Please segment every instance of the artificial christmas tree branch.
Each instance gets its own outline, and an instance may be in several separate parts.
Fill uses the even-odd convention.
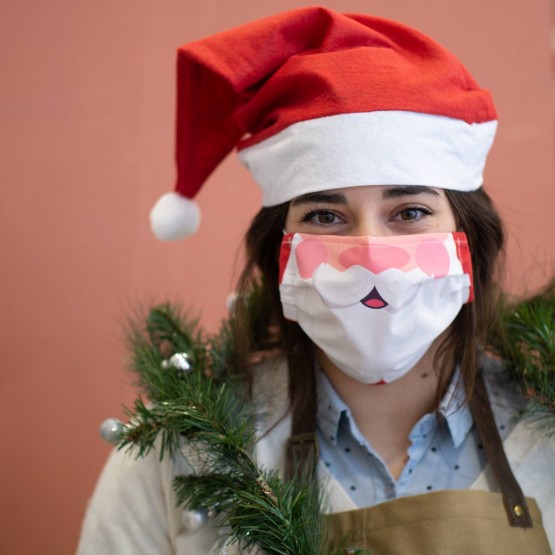
[[[139,457],[145,456],[156,446],[160,448],[159,458],[180,456],[181,452],[196,461],[192,474],[175,477],[174,484],[177,503],[191,509],[207,509],[220,515],[220,525],[230,529],[230,541],[238,543],[245,550],[255,546],[267,555],[313,555],[325,553],[340,555],[366,555],[368,551],[353,547],[331,546],[327,540],[326,522],[320,511],[324,501],[316,480],[311,475],[288,482],[281,480],[276,472],[260,468],[255,459],[257,407],[249,401],[245,387],[233,367],[235,323],[232,318],[223,324],[219,335],[206,337],[199,331],[198,324],[167,304],[153,307],[146,320],[146,325],[134,322],[130,328],[131,363],[139,387],[149,400],[148,406],[140,397],[132,409],[125,410],[130,422],[118,430],[119,448],[134,447]],[[506,361],[506,367],[513,379],[517,380],[530,401],[526,416],[534,421],[549,435],[555,434],[555,281],[538,295],[515,304],[501,304],[501,325],[493,336],[490,346]],[[256,285],[246,308],[254,315],[262,313],[261,303],[264,296],[260,285]],[[266,330],[256,328],[250,341],[254,351],[265,348]]]
[[[160,448],[159,458],[177,456],[183,450],[196,461],[193,474],[175,477],[174,488],[178,504],[193,510],[206,509],[221,516],[219,525],[229,527],[231,543],[236,542],[245,550],[255,546],[268,555],[313,555],[332,552],[326,541],[324,518],[320,514],[322,499],[316,481],[309,477],[285,483],[275,472],[259,468],[254,456],[256,437],[256,407],[248,402],[242,382],[236,378],[234,370],[226,365],[232,357],[233,322],[225,323],[219,336],[205,338],[198,330],[197,325],[168,304],[153,308],[148,316],[145,328],[133,323],[128,334],[132,349],[131,364],[140,388],[150,401],[148,407],[140,397],[131,409],[125,410],[129,421],[122,430],[118,448],[131,447],[137,449],[138,456],[145,456],[156,446]],[[364,555],[367,551],[356,548],[340,548],[332,551],[338,554],[350,553]],[[250,310],[259,310],[254,303]]]
[[[523,415],[549,436],[555,435],[555,277],[540,293],[517,303],[511,303],[505,298],[501,304],[500,313],[500,325],[492,339],[492,347],[503,360],[513,379],[519,383],[523,392],[530,401]]]

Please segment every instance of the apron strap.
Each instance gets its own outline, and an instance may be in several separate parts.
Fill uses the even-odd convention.
[[[318,446],[316,434],[316,415],[317,411],[316,380],[313,372],[309,394],[302,402],[293,407],[292,422],[292,433],[288,440],[286,451],[285,480],[306,478],[314,476],[319,457]],[[289,368],[295,368],[294,353],[288,353],[288,360]]]
[[[500,486],[508,519],[511,526],[526,528],[533,526],[526,500],[520,487],[510,467],[494,418],[481,370],[477,374],[473,394],[469,404],[478,433],[484,446],[487,459]]]

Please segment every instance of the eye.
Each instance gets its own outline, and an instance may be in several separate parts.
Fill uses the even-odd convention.
[[[394,215],[392,219],[395,221],[399,221],[409,223],[417,222],[425,217],[433,214],[433,212],[427,208],[422,206],[409,206],[401,209],[397,211]]]
[[[343,223],[343,219],[342,219],[333,211],[325,209],[316,209],[308,212],[303,216],[301,221],[304,223],[309,223],[323,226],[336,224]]]

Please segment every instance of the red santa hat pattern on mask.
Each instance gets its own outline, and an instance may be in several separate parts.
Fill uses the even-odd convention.
[[[473,191],[481,186],[484,164],[496,131],[496,113],[490,93],[480,87],[454,55],[423,34],[393,21],[365,15],[342,14],[317,6],[281,13],[178,48],[176,146],[177,180],[175,191],[162,196],[151,211],[151,224],[154,234],[161,240],[181,239],[197,231],[201,213],[193,199],[211,173],[229,152],[237,146],[240,159],[263,190],[263,206],[277,205],[303,194],[329,189],[365,185],[425,185],[461,191]]]

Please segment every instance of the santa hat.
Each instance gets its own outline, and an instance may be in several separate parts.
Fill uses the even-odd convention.
[[[177,61],[176,188],[162,197],[151,211],[151,225],[156,236],[163,240],[177,239],[196,232],[201,214],[193,200],[209,175],[234,147],[262,190],[264,207],[279,204],[303,194],[334,188],[368,185],[424,185],[468,192],[480,188],[485,160],[496,130],[496,112],[489,92],[481,88],[453,55],[423,34],[399,23],[367,15],[341,14],[325,8],[311,7],[290,11],[233,29],[179,48]]]

